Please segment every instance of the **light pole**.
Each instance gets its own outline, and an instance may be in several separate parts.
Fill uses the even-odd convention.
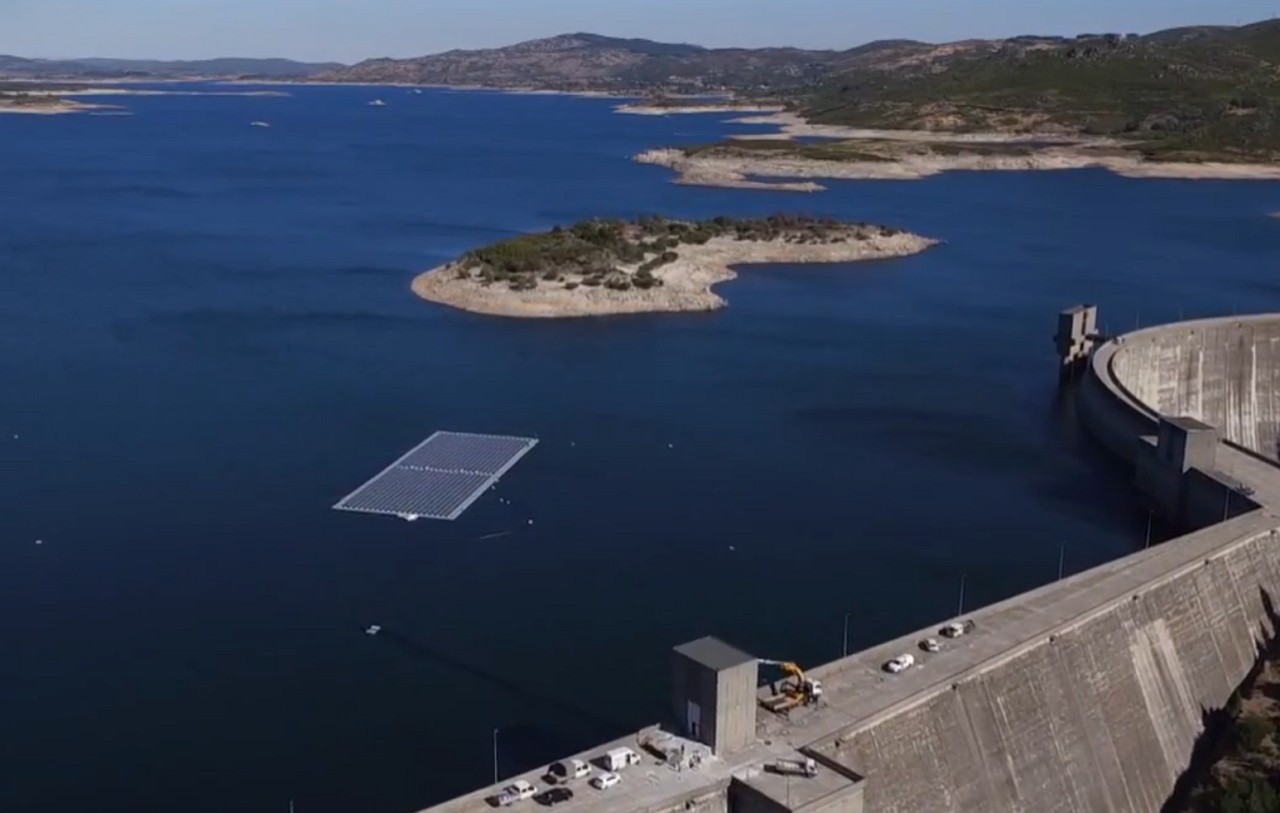
[[[959,595],[957,616],[963,614],[964,600],[964,591],[966,574],[962,574],[960,581]]]
[[[849,624],[851,613],[846,611],[844,617],[842,657],[847,657],[848,653],[848,640]]]
[[[1065,541],[1060,543],[1060,552],[1058,566],[1058,571],[1057,580],[1060,581],[1063,577],[1065,550]]]
[[[498,785],[499,779],[498,750],[498,736],[499,728],[495,727],[492,733],[492,749],[493,771],[493,783]]]
[[[1149,548],[1151,543],[1153,518],[1154,509],[1149,509],[1148,520],[1147,520],[1145,540],[1144,548]]]

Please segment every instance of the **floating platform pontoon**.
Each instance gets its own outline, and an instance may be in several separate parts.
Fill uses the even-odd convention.
[[[538,443],[537,439],[438,431],[332,507],[337,510],[397,516],[406,519],[426,518],[453,521]]]

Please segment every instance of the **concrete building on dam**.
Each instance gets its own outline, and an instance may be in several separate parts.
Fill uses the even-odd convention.
[[[1025,813],[1156,813],[1188,764],[1207,713],[1223,706],[1255,662],[1261,644],[1275,635],[1280,593],[1280,511],[1280,314],[1183,322],[1107,338],[1096,333],[1096,309],[1081,305],[1061,314],[1056,342],[1063,369],[1078,376],[1076,411],[1084,427],[1132,469],[1135,486],[1164,518],[1190,533],[1071,577],[810,670],[773,675],[775,667],[712,637],[682,645],[672,652],[671,720],[576,756],[591,772],[567,781],[556,810],[601,813],[940,813],[1018,811]],[[429,809],[430,813],[467,813],[497,808],[501,787],[490,787]],[[541,772],[510,778],[543,789],[550,787]],[[885,664],[908,652],[915,662],[895,674]],[[606,771],[621,778],[603,790],[589,784]],[[955,638],[938,635],[944,625],[964,621]],[[537,800],[520,799],[512,808],[542,809]],[[638,756],[632,764],[616,759],[621,748]]]

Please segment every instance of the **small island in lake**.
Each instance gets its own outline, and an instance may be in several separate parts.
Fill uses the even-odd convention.
[[[925,251],[938,241],[890,227],[787,215],[753,219],[717,218],[698,222],[651,216],[632,222],[616,220],[588,220],[544,233],[521,236],[468,252],[457,260],[422,274],[413,281],[413,291],[423,299],[477,313],[516,317],[566,317],[649,312],[710,311],[726,306],[725,301],[711,290],[715,284],[736,278],[732,265],[758,263],[838,263],[906,256]]]
[[[65,98],[64,95],[81,89],[74,86],[0,81],[0,113],[48,115],[82,112],[100,109],[105,106],[84,103]]]

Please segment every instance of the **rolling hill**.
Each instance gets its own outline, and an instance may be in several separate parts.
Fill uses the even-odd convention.
[[[530,41],[502,48],[465,51],[458,50],[410,59],[374,59],[328,73],[319,78],[331,81],[384,82],[583,91],[666,91],[707,92],[728,90],[761,92],[777,88],[812,86],[830,74],[827,66],[836,58],[836,52],[783,48],[749,49],[709,49],[694,45],[661,43],[640,39],[622,39],[584,33],[577,33]]]
[[[49,60],[0,55],[0,78],[21,79],[111,79],[134,78],[174,79],[187,78],[227,78],[302,79],[343,67],[340,63],[306,63],[283,59],[228,58],[186,61],[138,60],[90,58],[69,60]]]
[[[909,44],[888,60],[884,51],[877,58],[842,66],[816,90],[788,96],[788,101],[812,121],[868,127],[959,131],[1068,132],[1146,140],[1152,157],[1270,159],[1280,156],[1280,21],[1268,21],[1245,26],[1181,28],[1147,35],[1087,35],[1071,39],[1030,37],[939,46]]]

